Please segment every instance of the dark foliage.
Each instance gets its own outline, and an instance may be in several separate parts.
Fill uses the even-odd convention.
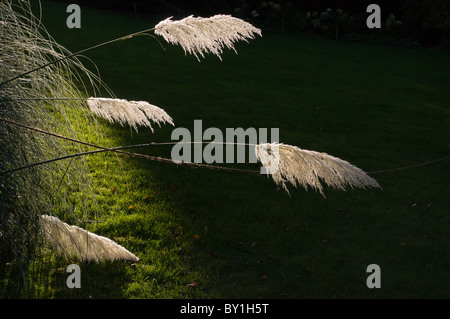
[[[98,0],[94,2],[87,0],[78,0],[78,5],[87,5],[106,10],[118,11],[138,16],[145,15],[159,15],[180,17],[191,14],[198,15],[210,15],[219,13],[236,15],[242,18],[253,19],[252,23],[265,27],[274,26],[281,29],[283,33],[299,33],[311,31],[304,18],[308,11],[317,11],[321,13],[329,8],[335,12],[339,8],[351,19],[351,23],[344,22],[339,25],[339,35],[336,29],[337,23],[326,25],[327,32],[319,31],[315,28],[314,32],[325,36],[352,39],[365,39],[370,31],[365,27],[366,11],[368,5],[375,1],[369,0],[285,0],[271,1],[249,0],[204,0],[192,1],[170,0]],[[450,0],[379,0],[374,3],[381,7],[382,20],[384,24],[392,13],[402,24],[393,32],[388,26],[381,31],[388,31],[380,35],[390,39],[395,38],[402,43],[406,41],[419,43],[429,46],[447,42],[448,35],[450,28]],[[267,3],[279,5],[281,9],[274,12],[261,12],[262,7],[268,8]],[[252,10],[257,10],[259,14],[257,19],[251,15]],[[70,0],[58,0],[67,3],[74,2]]]

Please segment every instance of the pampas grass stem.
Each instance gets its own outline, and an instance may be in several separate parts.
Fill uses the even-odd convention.
[[[327,154],[301,149],[295,146],[283,144],[273,143],[258,144],[227,142],[203,142],[185,142],[190,144],[205,143],[242,145],[255,147],[256,158],[266,167],[276,183],[280,185],[289,193],[285,183],[288,182],[295,186],[299,184],[307,189],[311,187],[318,190],[324,196],[321,179],[329,186],[340,189],[345,190],[345,186],[366,188],[367,187],[381,187],[373,178],[368,176],[365,172],[345,161]],[[102,152],[109,151],[121,153],[131,156],[141,157],[149,159],[175,163],[173,160],[164,158],[126,152],[122,152],[121,149],[132,148],[140,148],[158,145],[172,145],[184,142],[165,142],[133,145],[111,148],[107,148],[57,135],[52,133],[29,127],[0,118],[0,121],[25,128],[98,148],[99,150],[74,154],[52,159],[37,163],[2,172],[0,175],[55,161]],[[197,163],[183,163],[198,166],[204,166],[209,168],[233,170],[237,171],[256,172],[256,171],[245,170],[208,165]]]
[[[235,51],[234,42],[241,40],[244,41],[254,37],[253,33],[261,35],[261,30],[242,20],[228,15],[216,15],[209,18],[197,18],[190,16],[178,21],[171,20],[171,17],[158,23],[155,27],[150,28],[123,36],[71,53],[35,67],[0,82],[0,87],[30,74],[58,63],[72,58],[87,52],[119,41],[129,39],[141,35],[148,35],[158,39],[148,32],[154,31],[158,35],[162,36],[167,42],[181,45],[185,51],[194,55],[200,61],[198,54],[204,57],[204,53],[213,53],[221,59],[222,50],[225,46]]]

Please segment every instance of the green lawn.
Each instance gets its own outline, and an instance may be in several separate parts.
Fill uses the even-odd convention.
[[[142,259],[136,264],[121,262],[82,265],[82,288],[70,290],[65,286],[67,261],[62,261],[38,282],[36,297],[129,298],[391,298],[450,297],[450,215],[449,161],[413,169],[372,175],[384,189],[338,191],[326,188],[326,198],[312,191],[290,188],[291,197],[266,176],[204,169],[102,154],[89,156],[95,194],[84,194],[96,199],[86,218],[93,220],[88,229],[120,243]],[[280,128],[280,142],[330,154],[346,160],[368,172],[406,166],[441,158],[449,154],[450,118],[450,53],[437,50],[394,48],[294,37],[279,37],[263,30],[263,37],[237,46],[238,55],[227,51],[222,62],[212,55],[199,63],[193,56],[185,56],[182,49],[164,43],[165,51],[152,37],[137,37],[86,53],[97,66],[102,78],[119,98],[148,101],[165,109],[173,118],[176,126],[192,129],[195,118],[203,120],[203,127]],[[70,30],[65,27],[65,4],[43,1],[43,21],[55,39],[73,51],[153,26],[159,20],[129,17],[82,7],[82,29]],[[156,127],[155,133],[142,129],[139,134],[104,121],[105,139],[116,145],[170,141],[172,126]],[[377,263],[381,268],[382,289],[368,289],[366,267]],[[170,146],[160,146],[142,151],[148,154],[170,157]],[[235,167],[259,169],[258,165],[230,165]]]

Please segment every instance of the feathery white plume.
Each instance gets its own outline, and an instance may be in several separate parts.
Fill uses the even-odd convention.
[[[261,35],[261,30],[252,25],[244,20],[227,15],[215,15],[209,18],[193,17],[192,15],[181,20],[173,21],[171,17],[159,22],[155,27],[155,34],[162,36],[168,42],[182,47],[186,53],[192,54],[200,61],[199,55],[204,58],[204,53],[211,53],[217,56],[222,60],[221,56],[224,46],[235,51],[234,43],[241,40],[247,42],[247,39],[253,39],[255,34]]]
[[[160,127],[160,123],[167,123],[174,125],[172,118],[162,109],[147,102],[143,101],[130,101],[122,99],[102,98],[91,98],[87,99],[87,103],[93,113],[108,120],[112,123],[115,121],[123,125],[127,123],[137,131],[138,131],[137,126],[145,126],[150,128],[153,133],[153,128],[150,121],[156,122]]]
[[[71,226],[63,222],[56,217],[46,215],[42,215],[40,219],[41,228],[48,243],[58,252],[63,255],[70,257],[76,257],[78,260],[83,261],[118,260],[128,260],[134,262],[139,261],[139,258],[115,242],[105,237],[100,236],[76,226]]]
[[[255,149],[256,157],[270,173],[274,181],[285,189],[289,193],[285,183],[288,182],[295,186],[300,185],[307,189],[309,186],[317,190],[324,196],[321,180],[325,182],[328,186],[344,190],[346,186],[363,188],[370,187],[381,187],[376,181],[359,168],[343,160],[324,153],[301,149],[295,146],[275,143],[258,144]]]

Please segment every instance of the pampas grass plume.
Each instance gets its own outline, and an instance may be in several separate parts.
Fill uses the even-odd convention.
[[[343,160],[325,153],[301,149],[295,146],[275,143],[258,144],[255,149],[256,153],[256,157],[270,173],[276,184],[281,185],[289,194],[286,183],[289,183],[295,186],[299,185],[307,189],[310,187],[319,191],[324,196],[321,180],[327,185],[338,189],[345,190],[347,186],[360,188],[375,187],[381,188],[377,181],[369,176],[363,171],[357,167]]]
[[[93,113],[111,122],[117,122],[123,125],[127,123],[137,131],[138,131],[138,126],[143,126],[148,127],[154,132],[151,122],[156,122],[160,127],[160,123],[167,123],[174,125],[172,118],[162,109],[147,102],[143,101],[130,101],[122,99],[102,98],[92,98],[87,99],[87,104]]]
[[[234,43],[238,41],[243,41],[248,42],[247,39],[253,39],[255,34],[261,35],[261,30],[252,25],[244,20],[227,15],[215,15],[209,18],[195,17],[191,15],[181,20],[173,21],[171,17],[159,22],[155,27],[155,34],[161,36],[169,43],[181,46],[186,53],[192,54],[200,61],[199,55],[204,58],[204,53],[212,53],[222,60],[221,55],[225,46],[235,52]]]
[[[41,229],[47,242],[60,254],[69,257],[74,257],[81,261],[93,261],[98,262],[104,260],[128,260],[134,262],[139,261],[139,258],[112,240],[85,230],[77,226],[71,226],[54,216],[42,215],[40,219]]]

